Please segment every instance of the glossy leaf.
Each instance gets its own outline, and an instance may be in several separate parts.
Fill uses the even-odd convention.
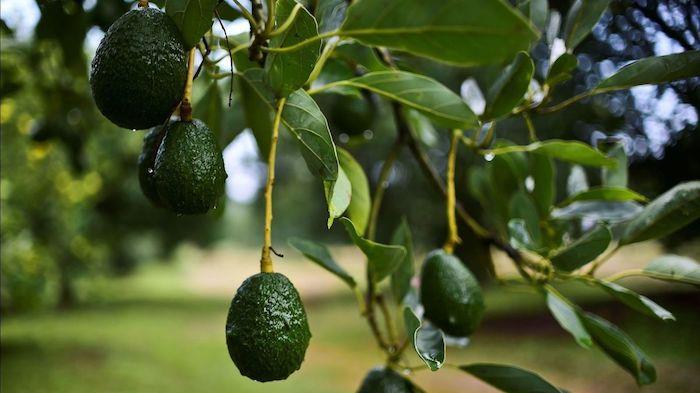
[[[331,31],[339,28],[344,20],[348,4],[347,0],[318,0],[315,9],[315,16],[318,22],[318,29],[320,33]]]
[[[585,37],[589,34],[607,8],[610,0],[576,0],[571,6],[567,15],[564,30],[564,37],[567,49],[571,51],[582,42]]]
[[[577,343],[584,348],[591,348],[593,344],[592,338],[584,326],[579,316],[577,307],[564,298],[555,290],[550,287],[546,287],[546,300],[548,308],[561,327],[572,335]]]
[[[241,12],[237,9],[225,1],[219,1],[217,7],[216,5],[216,10],[219,16],[223,20],[227,20],[232,21],[242,16]]]
[[[640,59],[627,65],[611,76],[601,82],[594,90],[596,93],[629,88],[635,86],[647,84],[656,84],[693,77],[700,75],[700,50],[695,50],[670,55]]]
[[[647,200],[644,196],[626,188],[622,187],[614,187],[602,186],[600,187],[596,187],[583,191],[569,197],[560,203],[559,206],[565,206],[578,201],[602,200],[607,201],[639,201],[643,202]]]
[[[346,86],[368,90],[421,112],[435,121],[447,127],[460,128],[475,128],[479,124],[476,116],[468,106],[463,102],[459,96],[435,80],[422,75],[400,71],[380,71],[369,73],[357,78],[336,82],[329,85],[338,86]]]
[[[345,23],[341,27],[341,34],[358,40],[368,45],[392,48],[431,58],[438,61],[465,66],[498,63],[510,58],[519,51],[528,49],[530,43],[538,37],[537,33],[523,17],[503,0],[482,1],[478,0],[452,0],[436,3],[420,0],[396,0],[389,3],[378,0],[356,0],[348,9]]]
[[[572,196],[589,189],[588,179],[585,170],[581,166],[577,165],[573,165],[567,178],[567,195]]]
[[[611,145],[604,143],[599,143],[599,149],[607,154],[607,156],[613,158],[617,163],[615,167],[611,168],[602,168],[601,176],[603,185],[613,187],[627,187],[628,181],[628,161],[626,152],[622,143],[617,141]]]
[[[534,65],[532,60],[526,52],[519,52],[511,63],[497,79],[488,91],[486,99],[486,108],[482,118],[489,119],[497,118],[509,114],[522,100],[529,87],[534,71]]]
[[[537,374],[517,367],[497,364],[478,363],[459,366],[460,369],[468,373],[494,387],[506,393],[562,393],[564,392],[547,381]]]
[[[621,244],[629,244],[646,240],[664,237],[692,222],[700,217],[700,181],[692,181],[679,184],[663,194],[646,206],[640,214],[628,223],[621,238]]]
[[[249,60],[248,51],[243,50],[239,50],[233,54],[233,60],[236,71],[243,72],[251,68],[260,68],[260,66],[257,62]],[[227,37],[231,49],[244,44],[250,41],[249,33],[243,33]],[[220,45],[226,49],[226,41],[222,40]]]
[[[530,154],[529,159],[532,175],[534,182],[534,188],[532,192],[533,197],[538,210],[541,216],[546,217],[555,201],[556,197],[555,169],[553,161],[550,157],[539,154]]]
[[[285,97],[303,86],[308,79],[317,61],[320,52],[321,42],[320,40],[295,51],[279,53],[272,52],[268,53],[265,63],[266,81],[278,97]],[[302,6],[294,0],[277,0],[275,19],[278,27],[284,23],[290,15],[295,7],[301,7],[297,13],[290,27],[282,33],[273,37],[269,43],[271,48],[291,46],[319,34],[315,18]]]
[[[584,165],[600,167],[603,166],[615,166],[615,161],[607,157],[599,151],[584,143],[577,141],[554,140],[535,142],[528,145],[514,145],[493,149],[489,152],[496,155],[518,152],[532,152],[542,154],[557,159]]]
[[[398,303],[402,303],[404,298],[411,288],[411,280],[415,273],[413,249],[413,243],[412,234],[406,218],[404,217],[399,225],[393,233],[391,243],[402,246],[406,249],[406,253],[397,269],[391,274],[391,288],[394,299]]]
[[[647,315],[654,317],[660,320],[676,320],[670,312],[648,298],[633,291],[614,283],[601,280],[595,280],[594,283],[629,307]]]
[[[578,64],[577,56],[569,53],[564,53],[556,59],[549,69],[545,81],[550,87],[554,86],[571,78],[573,72],[576,68]]]
[[[436,328],[431,325],[423,326],[420,320],[409,307],[404,307],[404,322],[407,336],[409,337],[416,352],[419,356],[430,369],[432,371],[436,371],[442,367],[445,359],[445,346],[444,337],[442,331]]]
[[[356,231],[352,221],[344,217],[338,219],[344,226],[354,244],[364,253],[368,261],[368,271],[372,280],[379,282],[387,277],[398,268],[406,253],[406,249],[401,246],[381,244],[361,237]]]
[[[353,277],[349,274],[340,266],[336,262],[331,255],[328,249],[325,245],[309,240],[294,237],[289,239],[288,238],[288,243],[310,260],[338,277],[353,289],[357,284]]]
[[[594,229],[564,248],[556,252],[550,259],[554,266],[558,269],[566,271],[572,271],[577,269],[592,261],[606,250],[612,239],[612,235],[609,229],[605,226],[599,226]]]
[[[632,339],[616,326],[604,319],[590,313],[586,313],[581,315],[585,326],[597,346],[601,348],[605,354],[635,377],[638,385],[647,385],[653,383],[656,379],[656,371],[650,360],[634,342]]]
[[[555,209],[550,214],[552,218],[563,219],[584,218],[596,221],[603,221],[609,223],[617,223],[627,221],[638,215],[643,209],[638,203],[630,201],[622,202],[596,201],[579,201],[564,207]]]
[[[263,70],[256,68],[251,68],[242,73],[236,74],[238,83],[238,92],[241,97],[241,103],[248,127],[250,127],[255,138],[259,151],[261,157],[268,157],[271,143],[272,130],[274,114],[274,110],[272,104],[274,97],[272,93],[262,80],[263,76]]]
[[[522,190],[520,190],[514,194],[510,201],[509,208],[509,217],[512,219],[523,219],[532,242],[533,247],[542,244],[542,237],[539,222],[540,218],[536,206],[529,195]]]
[[[700,264],[690,258],[676,255],[663,255],[653,260],[644,268],[643,273],[653,278],[676,282],[681,282],[691,284],[696,286],[700,286]]]
[[[338,171],[338,178],[334,181],[328,180],[324,181],[324,187],[329,215],[327,222],[328,229],[331,227],[335,219],[341,216],[347,209],[351,202],[352,190],[352,186],[349,179],[343,169],[339,166]]]
[[[221,141],[221,134],[223,130],[223,118],[224,106],[220,89],[216,80],[210,82],[204,94],[193,107],[193,117],[202,120],[212,131],[216,137],[217,141]]]
[[[363,169],[357,161],[353,158],[351,154],[342,148],[337,149],[340,167],[348,178],[352,188],[350,202],[347,208],[347,214],[352,221],[358,233],[364,233],[368,222],[371,208],[371,201],[368,180]]]
[[[205,33],[211,28],[214,14],[214,10],[219,0],[167,0],[165,4],[165,12],[175,23],[181,31],[185,45],[188,49],[194,47]]]
[[[521,249],[537,250],[538,246],[532,239],[525,220],[521,218],[513,218],[508,221],[508,226],[509,242],[514,248]]]
[[[544,31],[546,27],[549,9],[548,0],[529,0],[529,17],[535,27],[536,26],[540,31]]]

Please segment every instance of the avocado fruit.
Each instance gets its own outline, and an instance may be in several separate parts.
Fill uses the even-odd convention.
[[[156,8],[138,8],[130,11],[120,17],[108,30],[99,45],[91,65],[90,82],[93,97],[97,106],[104,116],[118,126],[129,129],[145,129],[162,124],[170,115],[182,99],[187,76],[188,60],[187,51],[180,32],[169,16]]]
[[[467,267],[455,256],[447,253],[440,249],[429,253],[422,267],[420,293],[422,303],[425,310],[425,317],[449,335],[462,337],[471,335],[481,322],[485,307],[479,283]]]
[[[164,135],[163,126],[158,126],[150,129],[144,137],[142,150],[138,158],[138,177],[140,186],[143,193],[155,206],[162,206],[163,204],[157,192],[154,173],[155,162],[158,150]]]
[[[305,310],[298,293],[292,283],[281,273],[258,273],[245,280],[238,290],[231,303],[226,324],[226,340],[230,357],[242,375],[260,382],[283,380],[301,367],[311,336]]]
[[[364,379],[357,393],[413,393],[419,391],[410,381],[392,369],[387,367],[376,367],[369,372]]]
[[[194,119],[190,121],[177,121],[168,123],[163,130],[164,134],[158,147],[151,174],[147,165],[139,165],[139,171],[145,170],[145,185],[144,192],[150,199],[157,194],[157,201],[170,210],[179,214],[203,214],[216,206],[216,202],[224,190],[226,175],[222,154],[211,130],[200,120]],[[145,145],[158,142],[147,139]],[[152,180],[147,177],[152,174]]]
[[[348,95],[339,95],[332,104],[331,109],[331,113],[332,124],[337,131],[345,133],[352,136],[361,134],[372,126],[376,111],[375,106],[371,99],[371,96],[356,97]]]

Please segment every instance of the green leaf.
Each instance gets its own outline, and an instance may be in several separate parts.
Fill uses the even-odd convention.
[[[621,239],[621,244],[629,244],[651,239],[661,238],[700,218],[700,181],[690,181],[676,186],[660,196],[645,207],[641,213],[627,224]]]
[[[275,99],[272,93],[262,80],[264,74],[262,69],[256,68],[251,68],[242,73],[237,73],[238,89],[245,118],[248,125],[251,129],[256,140],[261,157],[268,157],[271,144],[272,129],[274,114],[274,109],[271,103]]]
[[[368,261],[368,271],[371,278],[374,282],[379,282],[390,275],[401,263],[406,253],[406,249],[402,246],[388,245],[382,244],[363,238],[356,232],[354,224],[348,219],[342,216],[339,220],[344,226],[354,244],[364,253]]]
[[[620,202],[600,201],[578,201],[562,208],[556,208],[550,213],[551,218],[560,219],[584,218],[595,221],[603,221],[609,223],[617,223],[627,221],[638,215],[642,211],[642,207],[638,203],[631,201]]]
[[[577,269],[592,261],[606,250],[612,239],[612,235],[609,229],[605,226],[599,226],[594,229],[564,248],[558,251],[549,258],[557,269],[567,271],[572,271]]]
[[[391,274],[391,288],[393,296],[396,302],[400,304],[402,303],[411,286],[411,280],[415,272],[412,234],[406,218],[404,217],[399,225],[393,233],[391,243],[402,246],[406,249],[406,253],[397,269]]]
[[[217,142],[221,140],[221,136],[223,129],[223,118],[224,106],[221,91],[216,80],[212,80],[209,84],[205,93],[193,107],[193,117],[198,118],[208,125],[216,137]]]
[[[438,123],[447,127],[468,129],[478,127],[479,123],[477,117],[459,96],[435,80],[422,75],[399,71],[378,71],[369,73],[357,78],[335,82],[326,86],[346,86],[368,90],[421,112]]]
[[[547,217],[556,198],[555,168],[552,158],[539,154],[530,154],[530,163],[531,171],[534,182],[534,187],[532,194],[536,205],[541,216]]]
[[[325,245],[309,240],[294,237],[289,239],[288,240],[288,244],[299,251],[310,260],[338,277],[353,289],[357,284],[353,277],[346,272],[343,268],[338,265],[331,255],[328,249]]]
[[[601,176],[603,185],[614,187],[627,187],[628,181],[628,159],[623,144],[619,141],[615,141],[612,145],[605,143],[599,143],[598,149],[605,153],[609,157],[613,158],[617,164],[614,168],[602,168]]]
[[[319,32],[323,33],[334,30],[340,27],[345,18],[346,11],[349,3],[345,0],[318,0],[315,9],[315,16],[318,22],[319,28]]]
[[[285,97],[305,85],[314,67],[320,53],[321,41],[319,40],[296,51],[280,53],[269,52],[265,62],[266,80],[278,97]],[[270,41],[270,47],[275,48],[291,46],[319,34],[315,18],[301,5],[293,0],[277,0],[275,19],[278,27],[286,21],[295,7],[301,7],[289,28],[281,34],[274,36]]]
[[[342,169],[349,180],[352,188],[350,203],[347,209],[348,216],[354,224],[358,233],[364,233],[368,222],[371,208],[371,201],[368,180],[363,169],[357,161],[353,158],[351,154],[342,148],[337,149],[340,167]]]
[[[578,313],[577,307],[571,303],[555,290],[548,285],[546,288],[546,300],[548,308],[561,327],[572,335],[578,344],[587,349],[592,347],[593,343],[592,339],[582,322]]]
[[[329,217],[327,221],[328,229],[332,226],[334,220],[343,214],[351,203],[352,190],[352,186],[349,179],[343,169],[339,166],[338,171],[338,178],[334,181],[328,180],[324,181],[324,188],[327,202]]]
[[[545,30],[547,23],[548,16],[549,10],[548,0],[530,0],[528,13],[529,17],[533,24],[535,26],[541,31]]]
[[[566,18],[566,22],[564,28],[564,36],[566,47],[572,52],[574,48],[579,45],[597,23],[608,6],[610,0],[576,0],[570,8]]]
[[[442,367],[445,359],[445,346],[444,337],[442,331],[432,326],[422,326],[420,319],[415,314],[410,307],[404,307],[404,321],[407,335],[411,340],[413,346],[416,352],[419,356],[430,369],[432,371],[436,371]]]
[[[531,237],[532,245],[537,246],[542,245],[542,236],[539,224],[540,218],[536,206],[529,195],[524,190],[520,190],[514,194],[510,201],[509,208],[509,215],[511,219],[523,219],[526,226],[527,230]]]
[[[557,159],[584,165],[601,167],[604,166],[615,166],[615,161],[607,157],[599,151],[584,143],[577,141],[569,141],[552,139],[544,141],[532,143],[528,145],[519,145],[507,146],[490,150],[490,153],[497,155],[518,152],[532,152],[542,154]]]
[[[556,59],[549,69],[545,81],[550,87],[554,86],[571,78],[573,72],[578,65],[578,61],[575,55],[568,53],[564,53]]]
[[[236,71],[243,72],[251,68],[260,68],[260,66],[257,62],[249,60],[248,51],[244,50],[239,50],[233,54],[233,60]],[[250,38],[249,33],[243,33],[232,36],[228,36],[228,42],[231,49],[243,44],[249,42]],[[221,40],[220,44],[223,48],[227,48],[225,40]]]
[[[216,10],[218,14],[222,20],[227,20],[232,21],[242,16],[241,12],[225,1],[219,1],[217,7],[216,5]]]
[[[567,195],[572,196],[581,192],[585,191],[589,189],[588,179],[585,170],[581,166],[577,165],[573,165],[570,170],[569,176],[567,178]]]
[[[460,369],[500,390],[507,393],[562,393],[564,392],[548,382],[537,374],[517,367],[506,365],[482,363],[463,365],[459,366]]]
[[[498,63],[510,58],[519,51],[528,49],[530,43],[537,38],[538,34],[522,16],[504,1],[500,0],[483,1],[479,0],[451,0],[438,3],[420,0],[395,0],[390,3],[377,0],[357,0],[348,8],[346,20],[340,30],[341,35],[357,39],[367,45],[380,46],[401,50],[451,64],[466,66]]]
[[[519,52],[511,63],[497,79],[488,91],[486,99],[486,106],[485,111],[482,117],[486,119],[498,118],[508,114],[522,101],[523,97],[527,91],[534,72],[534,65],[532,60],[526,52]]]
[[[514,247],[518,249],[526,249],[534,251],[538,249],[538,245],[533,241],[526,224],[525,220],[521,218],[513,218],[508,221],[508,225],[509,243]]]
[[[653,278],[669,281],[688,283],[696,286],[700,286],[700,264],[690,258],[676,255],[663,255],[653,260],[644,268],[643,273]]]
[[[582,315],[584,324],[586,328],[596,344],[615,362],[634,376],[639,385],[647,385],[653,383],[656,379],[656,371],[652,363],[639,347],[634,343],[632,339],[616,326],[604,319],[590,313],[586,313]]]
[[[639,85],[650,84],[656,84],[693,77],[700,75],[700,50],[695,50],[663,56],[644,58],[631,63],[623,67],[617,72],[600,83],[594,90],[595,93],[624,89]]]
[[[205,33],[211,28],[215,8],[219,0],[167,0],[165,4],[165,11],[167,15],[171,17],[182,33],[184,44],[188,49],[194,47]]]
[[[663,321],[668,320],[676,320],[670,312],[648,298],[615,283],[601,280],[596,280],[592,282],[631,308],[636,310],[642,313],[656,318]]]
[[[559,204],[560,207],[566,206],[574,202],[581,201],[597,200],[612,201],[639,201],[644,202],[648,199],[642,195],[623,187],[598,186],[578,193],[569,197],[560,203]]]

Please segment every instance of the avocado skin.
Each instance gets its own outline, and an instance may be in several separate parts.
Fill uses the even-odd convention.
[[[281,273],[258,273],[245,280],[238,290],[231,303],[226,324],[226,341],[230,356],[242,375],[261,382],[283,380],[301,367],[311,336],[305,310],[298,293],[291,282]]]
[[[226,178],[222,154],[211,130],[200,120],[194,119],[190,121],[179,121],[170,123],[166,126],[165,135],[158,149],[156,157],[153,176],[157,193],[164,206],[178,214],[201,214],[205,213],[215,206],[218,198],[223,192]]]
[[[474,332],[481,321],[485,307],[479,283],[466,266],[456,257],[441,250],[433,250],[427,257],[422,267],[420,295],[425,311],[425,317],[449,335],[458,336],[467,336]]]
[[[92,63],[90,78],[90,82],[95,103],[104,116],[118,126],[129,129],[145,129],[162,124],[182,99],[187,75],[187,53],[177,26],[164,12],[153,8],[140,8],[128,12],[120,17],[109,29],[99,45]]]
[[[331,108],[331,115],[332,123],[338,131],[346,133],[350,135],[359,135],[372,126],[375,113],[375,107],[370,97],[363,96],[359,98],[346,95],[339,95],[336,99]]]
[[[154,173],[155,162],[159,146],[162,140],[162,134],[163,126],[157,126],[148,131],[143,140],[143,147],[138,159],[138,176],[141,189],[144,195],[156,206],[162,206],[163,202],[157,192]]]
[[[364,379],[357,393],[412,393],[418,391],[411,382],[392,369],[385,367],[376,367],[369,372]]]

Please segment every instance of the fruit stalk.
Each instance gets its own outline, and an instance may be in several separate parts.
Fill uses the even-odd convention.
[[[195,68],[194,65],[195,52],[195,48],[192,48],[189,53],[188,64],[188,69],[187,78],[185,86],[183,98],[182,102],[180,106],[180,116],[182,121],[192,121],[192,91]]]
[[[149,5],[149,1],[147,0],[139,0],[138,5],[139,8],[147,8]]]
[[[268,173],[265,191],[265,214],[264,243],[261,257],[260,266],[261,272],[269,273],[273,272],[273,265],[271,257],[272,242],[271,229],[273,216],[272,209],[272,196],[275,174],[276,149],[277,145],[282,112],[287,99],[283,98],[278,101],[276,113],[273,125],[271,144],[268,159]]]
[[[455,212],[456,199],[455,192],[455,181],[454,183],[456,161],[457,149],[458,144],[462,135],[462,131],[457,129],[453,130],[453,131],[448,158],[447,175],[447,189],[446,208],[448,228],[448,236],[444,245],[443,248],[448,254],[452,254],[455,246],[461,242],[461,239],[459,238]]]

